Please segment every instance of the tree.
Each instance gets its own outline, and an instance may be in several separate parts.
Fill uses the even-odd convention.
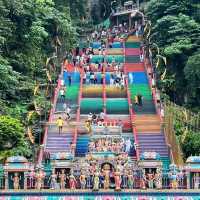
[[[195,10],[199,3],[195,1],[189,0],[169,0],[171,1],[163,0],[158,1],[154,0],[150,0],[147,6],[146,12],[152,24],[151,30],[152,30],[151,38],[151,42],[157,44],[160,49],[160,54],[167,58],[167,73],[164,80],[160,80],[160,86],[170,97],[170,99],[181,105],[187,105],[186,98],[188,91],[187,81],[185,76],[184,69],[188,59],[196,52],[197,52],[200,44],[200,24],[196,17]],[[166,85],[167,80],[171,80],[172,77],[174,77],[173,85],[169,88],[167,84]],[[157,70],[158,76],[163,73],[163,68],[158,68]],[[193,106],[200,106],[199,101],[193,102]],[[189,89],[194,92],[195,89],[190,87]]]
[[[200,133],[189,132],[186,137],[184,141],[184,143],[182,143],[182,149],[184,153],[185,157],[186,158],[187,158],[192,155],[195,156],[195,155],[199,155],[200,153],[200,139],[199,135]]]
[[[188,84],[187,83],[188,88],[187,86],[188,96],[187,94],[190,104],[191,102],[193,107],[194,106],[193,104],[197,102],[200,106],[200,53],[198,53],[190,57],[189,58],[186,65],[184,69],[184,73]]]
[[[29,147],[25,137],[25,130],[22,123],[20,121],[9,116],[2,115],[1,117],[0,115],[0,150],[1,152],[0,157],[0,161],[6,154],[6,156],[17,155],[21,155],[30,156],[30,147]]]

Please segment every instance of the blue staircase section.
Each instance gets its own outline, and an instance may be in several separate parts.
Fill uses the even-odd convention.
[[[99,42],[93,42],[91,45],[92,48],[97,49],[101,47],[101,43]]]
[[[75,156],[78,157],[83,157],[88,153],[88,149],[89,137],[91,137],[87,134],[88,135],[78,135],[77,141],[76,148]]]
[[[78,72],[70,72],[64,71],[63,75],[64,79],[65,85],[68,85],[69,84],[68,77],[71,76],[71,78],[72,82],[70,83],[75,84],[80,84],[80,73]]]
[[[132,73],[128,73],[129,80],[129,84],[148,84],[148,80],[147,76],[145,72],[130,72]]]
[[[112,47],[113,48],[122,48],[123,46],[121,42],[113,42]]]

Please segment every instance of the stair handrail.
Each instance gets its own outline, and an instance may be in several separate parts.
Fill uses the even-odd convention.
[[[129,88],[128,77],[127,72],[125,66],[124,64],[124,73],[126,75],[125,82],[127,94],[127,96],[129,107],[130,118],[132,127],[132,131],[134,136],[134,142],[136,147],[135,151],[136,149],[136,159],[139,160],[139,151],[138,147],[137,132],[136,128],[134,124],[135,120],[135,114],[133,110],[133,107],[131,101],[130,93]],[[124,52],[124,63],[125,65],[125,55],[126,57],[125,50],[126,52],[125,48],[126,50],[125,45],[125,41],[123,46]]]
[[[148,58],[146,58],[144,51],[144,49],[142,52],[144,57],[144,61],[143,62],[147,76],[149,85],[151,88],[152,95],[154,103],[154,104],[156,108],[157,115],[158,115],[162,123],[163,119],[162,118],[160,109],[158,107],[157,99],[158,101],[156,94],[156,89],[155,85],[153,88],[152,79],[153,81],[152,77],[148,74],[147,66],[147,62]],[[151,70],[152,70],[152,66],[150,65]]]
[[[52,100],[52,108],[50,110],[49,119],[48,117],[48,122],[51,123],[52,121],[53,115],[55,112],[56,105],[59,94],[59,91],[61,87],[61,77],[63,77],[64,68],[66,63],[64,61],[61,66],[61,72],[58,79],[56,89],[55,87],[54,94]],[[44,134],[43,138],[42,143],[40,146],[38,158],[38,165],[41,165],[43,158],[44,148],[45,150],[47,140],[48,130],[48,125],[46,125],[45,128]]]
[[[78,107],[76,117],[76,123],[79,124],[80,122],[80,106],[82,97],[83,81],[83,75],[84,71],[83,73],[81,69],[80,76],[80,87],[78,101]],[[72,142],[75,148],[74,149],[73,155],[74,153],[75,155],[75,150],[77,141],[78,133],[78,127],[76,126],[74,131],[74,135],[73,142]]]
[[[153,87],[152,83],[152,78],[148,73],[147,66],[148,58],[146,58],[146,54],[145,54],[144,50],[142,51],[144,58],[144,65],[146,72],[149,84],[149,85],[151,88],[153,100],[154,102],[154,106],[155,104],[157,115],[159,116],[161,123],[162,128],[161,126],[161,128],[164,134],[165,139],[166,143],[166,144],[168,148],[170,159],[173,163],[174,161],[174,157],[172,152],[171,145],[170,146],[168,138],[163,127],[163,118],[161,114],[161,110],[158,108],[157,99],[158,101],[156,94],[156,87],[155,85],[153,89],[152,85]],[[149,65],[152,73],[152,66],[149,62]]]
[[[106,117],[106,65],[104,61],[103,66],[103,111]],[[106,55],[107,57],[107,52]]]

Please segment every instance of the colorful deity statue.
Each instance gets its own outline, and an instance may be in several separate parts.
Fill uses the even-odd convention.
[[[36,182],[36,188],[37,190],[41,190],[44,185],[44,183],[45,173],[41,170],[43,169],[39,169],[39,171],[35,174]]]
[[[57,180],[57,174],[55,174],[55,171],[53,171],[50,177],[50,182],[51,180],[50,184],[50,187],[52,190],[57,189],[58,185]]]
[[[157,167],[156,172],[154,179],[155,178],[155,180],[154,180],[156,189],[162,189],[162,171],[159,167],[158,169]]]
[[[59,173],[60,185],[61,190],[65,189],[66,181],[66,176],[65,171],[66,170],[62,169],[60,175]]]
[[[12,178],[14,190],[19,190],[20,188],[20,178],[18,173],[14,173],[14,177]]]
[[[147,179],[148,187],[149,189],[153,189],[154,187],[154,175],[151,170],[150,168],[148,175],[147,173]]]
[[[145,170],[143,168],[142,172],[142,175],[140,181],[140,188],[142,189],[146,189],[146,179]]]
[[[174,189],[178,189],[179,185],[178,184],[178,171],[176,165],[172,164],[170,165],[170,169],[169,176],[171,181],[170,182],[171,188]]]
[[[35,173],[33,169],[32,169],[30,173],[28,174],[30,186],[30,188],[33,188],[34,186],[34,181]]]
[[[128,189],[132,189],[134,184],[134,178],[132,170],[129,170],[128,173]]]
[[[93,189],[94,191],[98,191],[99,189],[100,182],[99,178],[99,174],[100,175],[98,170],[96,170],[96,172],[94,174],[93,185]]]
[[[194,189],[199,189],[200,185],[200,178],[199,173],[195,173],[194,176],[193,181],[194,179]]]
[[[85,175],[86,173],[86,188],[89,189],[91,188],[91,177],[89,169],[87,169]]]
[[[180,188],[181,186],[181,189],[184,185],[184,176],[185,176],[183,172],[183,169],[181,168],[179,168],[180,170],[178,174],[177,173],[178,184]]]
[[[110,185],[110,165],[109,164],[105,164],[103,168],[104,180],[104,189],[109,189]]]
[[[128,171],[126,168],[122,171],[121,175],[122,179],[122,186],[123,188],[127,188],[128,186]]]
[[[86,187],[86,176],[84,172],[82,170],[81,173],[79,180],[80,180],[81,188],[81,189],[85,189]]]
[[[120,191],[121,189],[121,181],[122,183],[120,169],[118,168],[116,168],[116,171],[114,173],[115,185],[115,189],[116,191]]]
[[[76,189],[76,178],[75,178],[73,170],[71,168],[71,171],[69,177],[69,181],[70,189],[72,190]]]

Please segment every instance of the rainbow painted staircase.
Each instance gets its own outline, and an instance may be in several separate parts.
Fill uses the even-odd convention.
[[[132,144],[135,142],[138,146],[135,152],[134,145],[129,155],[130,155],[133,160],[139,159],[142,153],[155,151],[160,154],[164,168],[168,169],[170,162],[170,158],[168,149],[163,131],[161,128],[161,120],[154,103],[154,100],[151,89],[149,85],[149,80],[145,68],[144,63],[140,61],[140,39],[134,36],[129,36],[125,43],[115,42],[110,50],[108,47],[106,50],[106,61],[110,63],[115,59],[115,62],[119,62],[124,63],[124,73],[127,74],[126,87],[123,89],[117,88],[110,84],[111,73],[113,72],[113,68],[108,68],[104,62],[102,70],[98,70],[94,65],[103,61],[102,55],[97,55],[98,53],[99,43],[92,43],[96,53],[92,59],[93,71],[95,71],[97,76],[97,84],[89,84],[88,80],[84,85],[81,72],[75,72],[73,67],[69,68],[63,72],[63,77],[65,81],[66,89],[66,97],[63,102],[60,97],[59,92],[60,87],[57,88],[57,97],[54,103],[54,108],[51,113],[50,117],[50,121],[53,125],[62,112],[64,102],[70,105],[72,109],[72,123],[84,123],[87,118],[87,116],[90,112],[98,114],[103,111],[106,115],[106,121],[110,123],[114,123],[119,120],[123,121],[122,136],[125,138],[131,138]],[[54,125],[49,126],[46,130],[44,138],[44,151],[48,151],[50,154],[58,152],[70,152],[70,142],[74,143],[76,147],[75,152],[75,157],[84,157],[88,151],[88,144],[90,140],[90,136],[85,129],[78,126],[70,126],[67,122],[63,129],[63,133],[59,136],[57,127]],[[134,96],[140,93],[143,97],[143,106],[138,106],[134,104]],[[69,87],[68,78],[69,74],[72,78],[72,85]],[[39,159],[42,159],[41,154]]]
[[[144,62],[141,62],[140,57],[140,39],[135,36],[129,36],[125,43],[125,70],[128,76],[129,81],[129,88],[133,109],[134,117],[133,121],[135,128],[135,138],[138,144],[139,154],[140,155],[145,152],[151,151],[150,152],[154,151],[160,154],[162,161],[163,159],[163,164],[164,168],[168,168],[170,161],[169,152],[168,148],[166,144],[165,136],[161,127],[161,122],[159,114],[157,114],[153,98],[151,89],[149,83],[148,77],[145,69]],[[143,105],[139,106],[134,104],[134,98],[136,94],[141,94],[143,98]]]

